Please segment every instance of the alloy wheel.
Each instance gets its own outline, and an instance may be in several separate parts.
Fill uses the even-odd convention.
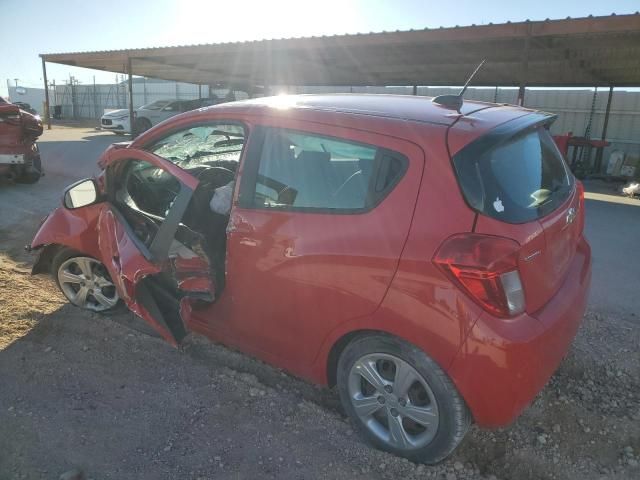
[[[354,364],[349,374],[348,387],[350,401],[358,417],[369,431],[389,447],[400,450],[411,450],[423,447],[431,442],[437,433],[439,422],[439,413],[434,394],[422,375],[407,362],[398,357],[382,353],[372,353],[359,358]]]
[[[115,307],[119,300],[116,289],[105,268],[99,261],[89,257],[72,257],[62,263],[57,271],[58,282],[62,291],[71,303],[82,308],[94,311],[103,311]]]

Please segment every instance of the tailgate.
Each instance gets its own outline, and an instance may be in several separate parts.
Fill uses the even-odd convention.
[[[521,247],[518,260],[518,267],[525,295],[527,312],[532,313],[544,306],[554,295],[562,284],[575,253],[582,230],[580,203],[577,183],[548,132],[550,118],[536,115],[529,116],[507,122],[469,144],[452,157],[460,187],[468,205],[478,213],[474,232],[510,238],[517,241]]]

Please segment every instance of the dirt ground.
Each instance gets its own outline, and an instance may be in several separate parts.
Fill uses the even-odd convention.
[[[117,137],[88,130],[55,129],[45,133],[41,147],[49,164],[48,175],[36,186],[0,185],[0,480],[29,479],[246,479],[387,478],[460,480],[465,479],[640,479],[640,331],[637,257],[615,255],[637,243],[637,207],[596,201],[587,206],[587,217],[600,284],[592,295],[591,308],[568,356],[545,389],[511,427],[495,431],[483,431],[473,427],[452,458],[435,467],[419,465],[370,448],[357,437],[340,408],[337,392],[311,385],[249,357],[197,337],[190,337],[180,350],[171,348],[131,314],[108,317],[82,312],[65,303],[50,278],[29,276],[31,256],[22,250],[37,227],[41,215],[57,204],[62,186],[93,172],[98,152]],[[614,236],[613,229],[601,228],[617,213],[623,215],[625,235]],[[602,280],[608,283],[622,286],[603,289]]]
[[[451,459],[435,467],[417,465],[370,448],[359,439],[340,410],[336,392],[312,386],[260,362],[195,336],[178,351],[150,333],[144,325],[130,314],[108,317],[86,313],[66,304],[49,278],[29,276],[30,256],[21,250],[30,238],[21,232],[3,230],[0,270],[0,479],[57,479],[63,473],[76,470],[93,479],[327,478],[550,479],[628,479],[640,477],[640,376],[639,335],[636,320],[589,312],[567,359],[531,407],[509,428],[496,431],[473,429]]]

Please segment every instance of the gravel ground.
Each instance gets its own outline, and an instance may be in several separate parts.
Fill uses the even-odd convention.
[[[640,479],[640,374],[638,319],[589,312],[567,359],[530,408],[511,427],[491,432],[472,428],[462,445],[450,459],[435,467],[419,465],[370,448],[359,439],[341,412],[336,392],[310,385],[260,362],[192,335],[181,350],[172,349],[130,314],[108,317],[85,313],[66,304],[50,279],[29,276],[29,257],[20,250],[29,238],[14,230],[0,230],[3,251],[0,255],[0,479],[110,479],[341,478],[528,479]],[[35,219],[25,219],[26,224],[35,225]]]

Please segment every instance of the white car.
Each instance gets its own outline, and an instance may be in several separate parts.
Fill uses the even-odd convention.
[[[130,133],[129,111],[126,109],[116,109],[118,110],[113,110],[106,113],[101,117],[101,128],[104,130],[110,130],[121,134]]]
[[[135,110],[134,115],[135,118],[134,125],[136,133],[141,133],[164,120],[180,113],[199,108],[216,104],[221,102],[216,98],[205,98],[207,99],[185,100],[159,100],[143,106]],[[130,128],[129,113],[128,109],[112,110],[104,114],[101,119],[101,129],[114,131],[116,133],[131,133]]]

